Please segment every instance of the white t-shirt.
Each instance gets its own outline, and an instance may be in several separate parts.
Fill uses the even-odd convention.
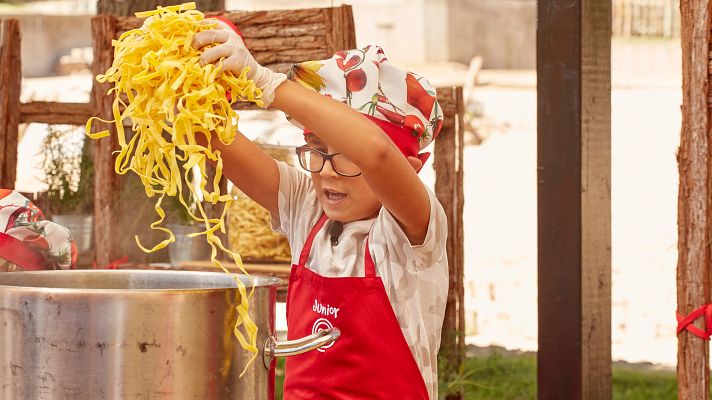
[[[326,228],[322,228],[314,239],[307,266],[319,275],[329,277],[361,277],[365,276],[364,263],[365,238],[369,234],[369,249],[376,267],[376,272],[382,279],[388,297],[407,343],[420,370],[431,399],[437,399],[437,354],[439,349],[449,281],[446,251],[447,225],[445,213],[433,192],[429,190],[430,212],[429,228],[423,244],[413,247],[395,219],[384,207],[375,219],[356,221],[344,224],[343,231],[336,246],[332,246]],[[279,216],[272,219],[273,229],[284,233],[288,238],[291,248],[292,263],[297,265],[304,242],[323,211],[314,191],[311,178],[298,170],[279,161],[280,183],[278,204]]]

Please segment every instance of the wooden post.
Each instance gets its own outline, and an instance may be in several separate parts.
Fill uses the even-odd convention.
[[[708,1],[694,0],[682,0],[681,5],[681,29],[683,78],[682,130],[678,158],[680,178],[678,208],[678,264],[677,273],[678,313],[686,315],[695,309],[710,302],[710,241],[712,217],[711,207],[712,193],[710,188],[712,153],[710,114],[710,90],[709,86],[710,62],[710,7]],[[685,331],[678,336],[678,398],[682,400],[709,400],[709,343]],[[704,322],[696,321],[695,326],[704,329]]]
[[[75,125],[84,126],[89,118],[92,114],[92,105],[89,103],[66,103],[37,101],[26,103],[21,103],[19,106],[21,123],[35,123]]]
[[[538,399],[608,399],[612,398],[610,342],[611,304],[610,161],[610,66],[611,2],[595,0],[568,1],[558,0],[539,0],[538,5],[537,68],[538,74],[538,306]]]
[[[444,209],[448,223],[447,253],[449,270],[449,289],[443,329],[440,356],[438,361],[441,365],[439,379],[449,381],[457,376],[464,361],[465,350],[464,341],[465,324],[464,295],[464,245],[463,220],[464,190],[463,186],[464,112],[463,91],[462,87],[437,89],[438,101],[443,111],[444,117],[442,129],[434,146],[434,166],[436,174],[435,192]],[[463,399],[464,394],[461,389],[459,392],[447,395],[446,399],[450,400]]]
[[[0,188],[15,189],[17,159],[18,131],[20,118],[19,99],[21,87],[20,34],[19,20],[15,19],[0,20]]]
[[[114,159],[112,152],[119,147],[115,128],[109,123],[105,128],[110,129],[111,135],[104,139],[90,141],[93,147],[95,175],[94,204],[94,236],[95,258],[98,265],[103,266],[119,257],[116,244],[122,237],[114,230],[117,225],[119,216],[115,212],[113,205],[114,196],[120,191],[120,180],[114,170]],[[111,44],[116,32],[116,17],[103,15],[92,18],[92,28],[94,61],[92,67],[92,72],[94,76],[102,74],[111,66],[113,59],[113,48]],[[91,100],[95,108],[95,115],[105,120],[113,120],[112,107],[113,99],[105,94],[112,86],[108,83],[100,83],[93,81]]]

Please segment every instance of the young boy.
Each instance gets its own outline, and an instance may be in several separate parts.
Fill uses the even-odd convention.
[[[332,59],[297,64],[290,79],[259,65],[248,51],[234,27],[221,21],[217,28],[196,35],[193,44],[197,49],[215,43],[200,56],[203,64],[222,61],[224,69],[238,73],[249,66],[249,77],[262,89],[265,106],[281,110],[304,127],[306,145],[297,149],[300,164],[311,176],[272,159],[240,133],[231,145],[212,142],[222,153],[225,175],[250,197],[271,212],[274,228],[288,235],[293,263],[287,301],[288,338],[292,340],[335,325],[342,335],[334,344],[287,360],[284,393],[285,399],[437,399],[437,356],[448,287],[446,249],[446,217],[434,194],[423,185],[417,174],[428,155],[417,154],[438,134],[443,117],[427,80],[389,64],[382,50],[377,46],[337,52]]]

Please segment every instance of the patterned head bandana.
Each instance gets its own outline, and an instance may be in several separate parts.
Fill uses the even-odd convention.
[[[362,49],[339,51],[330,59],[318,61],[309,61],[295,64],[289,74],[289,78],[305,87],[342,102],[361,112],[378,125],[395,143],[404,155],[418,157],[424,162],[428,154],[417,154],[435,139],[441,128],[443,115],[436,98],[435,90],[425,78],[390,64],[382,49],[377,46],[368,46]],[[297,121],[291,120],[296,125],[304,129]]]
[[[67,228],[50,221],[46,220],[41,210],[18,192],[6,189],[0,189],[0,265],[3,259],[25,270],[52,269],[68,269],[76,265],[77,249]]]

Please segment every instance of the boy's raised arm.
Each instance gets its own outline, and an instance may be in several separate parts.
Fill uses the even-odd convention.
[[[378,126],[363,115],[345,104],[304,88],[291,81],[287,81],[278,86],[272,106],[283,111],[317,134],[320,138],[359,166],[366,181],[380,201],[397,220],[413,245],[422,244],[428,228],[430,209],[428,194],[417,173],[422,163],[415,157],[406,158]]]
[[[246,137],[238,132],[233,142],[229,145],[225,145],[215,140],[212,146],[221,151],[223,160],[223,174],[243,192],[253,200],[269,211],[274,216],[278,215],[279,170],[276,161]]]
[[[227,146],[216,140],[211,144],[223,154],[223,173],[247,195],[274,215],[278,215],[279,170],[275,161],[247,138],[238,132],[233,142]],[[216,23],[215,28],[201,32],[195,35],[192,46],[199,49],[212,44],[218,44],[213,47],[206,48],[200,59],[201,64],[221,62],[224,71],[231,71],[238,74],[249,67],[248,78],[254,81],[256,86],[262,90],[263,107],[269,107],[274,97],[276,87],[286,80],[286,76],[259,65],[246,48],[237,28],[227,20],[218,18],[218,20],[208,18],[205,23]]]

